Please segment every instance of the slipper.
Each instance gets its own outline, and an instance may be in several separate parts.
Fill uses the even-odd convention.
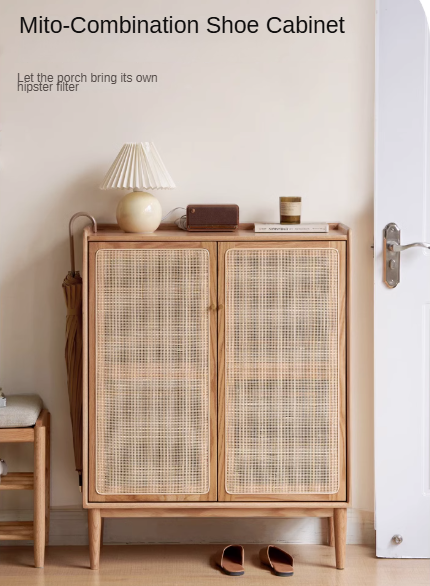
[[[264,564],[270,566],[276,576],[286,577],[294,575],[293,562],[293,557],[280,548],[272,545],[270,545],[260,551],[260,561]]]
[[[228,545],[216,556],[216,562],[220,567],[224,573],[230,576],[240,576],[244,574],[244,548],[240,545]]]

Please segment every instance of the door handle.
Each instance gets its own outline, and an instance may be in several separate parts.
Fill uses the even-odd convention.
[[[415,247],[419,247],[423,248],[430,249],[430,243],[422,242],[418,242],[406,245],[402,245],[387,241],[387,245],[388,249],[393,252],[401,252],[409,249]]]
[[[400,253],[409,249],[417,247],[428,249],[430,250],[430,243],[422,242],[417,242],[405,245],[400,245],[400,228],[394,223],[388,223],[383,232],[384,238],[384,244],[383,248],[384,252],[384,281],[389,288],[394,288],[400,283]]]

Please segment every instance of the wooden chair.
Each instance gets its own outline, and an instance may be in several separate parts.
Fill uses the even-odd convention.
[[[42,409],[34,427],[14,428],[0,428],[0,443],[19,443],[30,442],[34,443],[34,473],[28,472],[11,473],[1,478],[0,491],[9,490],[34,490],[34,512],[33,521],[10,522],[0,522],[0,540],[34,540],[34,551],[35,567],[41,568],[44,566],[45,546],[49,539],[50,487],[50,412]]]

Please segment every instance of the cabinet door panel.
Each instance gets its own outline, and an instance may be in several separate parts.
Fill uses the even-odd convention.
[[[345,244],[320,242],[304,243],[289,243],[219,244],[219,297],[222,308],[218,319],[226,342],[219,347],[221,370],[219,393],[220,414],[219,495],[222,500],[346,500],[345,379]]]
[[[121,244],[110,245],[99,243],[90,245],[90,335],[90,376],[90,484],[90,501],[216,500],[215,428],[216,424],[216,373],[214,353],[216,336],[215,302],[216,282],[216,247],[212,244]]]

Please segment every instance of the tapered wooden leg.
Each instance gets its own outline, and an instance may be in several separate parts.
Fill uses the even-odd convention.
[[[44,564],[45,546],[45,529],[46,523],[45,519],[46,497],[46,426],[36,424],[34,431],[34,510],[33,525],[34,553],[35,567],[39,568],[43,568]]]
[[[335,544],[336,566],[337,569],[344,569],[345,557],[346,541],[347,519],[347,511],[346,507],[341,509],[334,509],[334,514],[333,518],[334,524]]]
[[[334,524],[333,517],[329,517],[327,520],[327,538],[328,544],[330,547],[334,547],[335,543],[334,528]]]
[[[88,512],[89,544],[90,562],[91,570],[95,570],[99,569],[100,551],[101,544],[102,522],[100,509],[89,509]]]
[[[101,547],[103,546],[104,540],[104,521],[105,521],[103,517],[102,516],[101,523]]]

